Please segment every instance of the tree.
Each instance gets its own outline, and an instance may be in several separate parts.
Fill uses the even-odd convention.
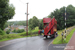
[[[52,13],[47,16],[53,18],[54,15],[57,21],[57,29],[59,30],[64,28],[65,26],[65,19],[64,21],[65,18],[65,14],[64,16],[65,12],[65,7],[61,7],[60,9],[55,9],[55,11],[54,12],[50,12]],[[75,11],[75,7],[71,5],[69,5],[66,7],[67,17],[67,21],[66,19],[67,24],[67,28],[68,27],[75,25],[75,13],[74,15]]]
[[[33,30],[33,23],[32,19],[33,18],[29,19],[29,25],[28,23],[30,31],[32,28]]]
[[[15,33],[17,32],[15,28],[12,32],[16,32]]]
[[[21,25],[26,26],[26,21],[8,21],[7,23],[6,21],[5,27],[8,27],[8,24],[10,26],[14,24],[15,25]]]
[[[43,29],[43,18],[40,22],[39,27],[39,29]]]
[[[39,26],[39,21],[37,17],[36,16],[32,16],[34,17],[30,19],[29,22],[29,27],[30,29],[34,29],[35,27]]]
[[[1,28],[0,31],[0,35],[5,35],[5,33]]]
[[[6,33],[9,34],[10,32],[10,30],[7,30]]]
[[[9,0],[0,0],[0,27],[3,31],[4,30],[4,26],[7,21],[8,20],[12,18],[14,16],[15,12],[15,7],[11,4],[9,4]]]
[[[8,23],[6,22],[4,26],[4,28],[8,27]]]

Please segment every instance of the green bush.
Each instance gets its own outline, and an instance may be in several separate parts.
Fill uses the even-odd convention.
[[[0,29],[0,35],[5,35],[5,32],[4,31]]]
[[[7,39],[8,34],[4,35],[2,35],[4,40],[6,37]]]
[[[7,38],[11,39],[12,38],[16,38],[20,36],[16,34],[9,34],[8,36],[7,34]]]
[[[10,32],[10,30],[7,30],[6,33],[9,34]]]
[[[25,32],[24,29],[17,29],[19,30],[14,29],[12,32],[19,33]]]
[[[0,40],[4,39],[3,38],[0,34]]]
[[[11,32],[15,32],[16,34],[16,29],[15,29]]]
[[[28,31],[28,34],[31,34],[38,33],[39,29],[35,30]],[[25,35],[26,35],[26,32],[21,33],[18,35],[22,35],[20,36]]]
[[[25,32],[24,29],[19,29],[15,32],[20,33]]]

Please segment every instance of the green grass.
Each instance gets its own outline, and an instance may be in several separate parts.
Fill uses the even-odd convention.
[[[38,29],[36,30],[32,30],[32,32],[36,32],[40,30]]]
[[[14,39],[26,37],[31,37],[31,35],[26,36],[26,32],[22,32],[24,33],[12,34],[10,34],[0,35],[0,42],[9,40]],[[38,29],[37,30],[33,30],[28,32],[28,34],[31,34],[32,31],[32,37],[33,36],[38,36],[38,33],[36,35],[34,34],[33,33],[38,32]]]
[[[75,30],[75,27],[66,38],[66,40],[67,38],[66,43],[68,43],[72,36]]]
[[[19,37],[15,38],[7,38],[0,40],[0,42],[10,40],[20,38],[24,38],[22,37]]]
[[[10,40],[19,38],[30,37],[34,36],[38,36],[38,34],[35,35],[34,33],[32,36],[31,35],[25,36],[21,36],[17,34],[10,34],[8,35],[3,35],[5,36],[1,35],[0,36],[0,42]]]
[[[34,33],[39,31],[39,29],[35,30],[28,31],[28,34]],[[24,34],[26,34],[26,32],[22,32],[24,33],[19,33],[19,35]]]
[[[16,34],[8,34],[4,35],[0,35],[0,42],[3,41],[5,41],[18,38],[23,38],[25,36],[21,36]]]
[[[62,38],[61,34],[63,30],[59,31],[58,32],[59,36],[57,37],[53,40],[53,44],[57,44],[68,43],[72,36],[75,30],[75,28],[66,36],[66,40],[64,40],[64,38],[62,43]]]

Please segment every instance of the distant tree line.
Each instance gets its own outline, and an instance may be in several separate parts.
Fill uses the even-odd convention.
[[[26,26],[26,21],[9,21],[7,22],[6,22],[4,26],[5,26],[5,28],[12,25],[21,25]]]
[[[39,29],[43,29],[43,19],[39,19],[35,16],[32,17],[34,18],[29,19],[28,22],[28,26],[30,30],[35,29],[37,27],[39,27]],[[5,24],[5,28],[9,26],[7,25],[11,26],[12,25],[21,25],[26,26],[26,21],[9,21]]]

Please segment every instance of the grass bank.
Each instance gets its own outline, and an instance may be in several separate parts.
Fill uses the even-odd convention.
[[[26,36],[26,32],[15,34],[10,34],[0,35],[0,42],[9,40],[19,38],[30,37],[34,36],[38,36],[38,30],[31,30],[33,31],[29,31],[28,34],[30,35]],[[32,35],[31,36],[31,34],[32,34]]]
[[[57,37],[53,40],[53,44],[57,44],[68,43],[72,36],[75,30],[75,28],[66,36],[66,40],[64,40],[64,38],[62,43],[62,38],[61,34],[63,30],[59,31],[58,32],[59,36]]]

